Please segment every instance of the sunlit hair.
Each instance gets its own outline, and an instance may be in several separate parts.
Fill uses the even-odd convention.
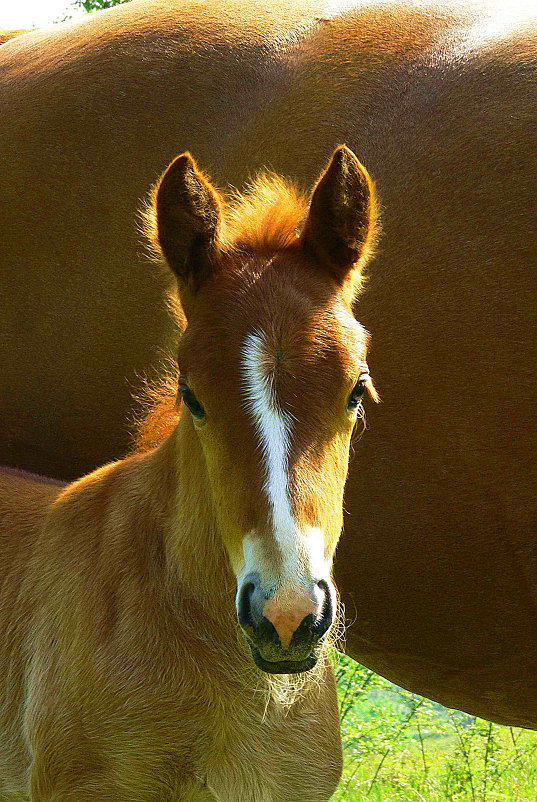
[[[135,399],[140,410],[131,422],[132,448],[133,453],[144,452],[156,447],[166,439],[174,430],[179,420],[181,413],[181,408],[177,402],[177,391],[179,370],[175,362],[170,360],[163,364],[163,374],[158,381],[145,381],[141,389],[137,393]]]
[[[237,192],[232,195],[224,210],[224,219],[221,237],[223,249],[239,248],[259,251],[280,250],[291,246],[297,242],[308,207],[308,201],[305,195],[292,183],[275,174],[261,172],[248,185],[244,193]]]
[[[276,251],[297,246],[309,207],[309,198],[291,181],[271,172],[261,172],[250,181],[243,192],[237,190],[226,197],[222,196],[222,215],[218,243],[223,252],[250,250],[259,252]],[[364,285],[363,266],[373,257],[379,233],[379,208],[372,182],[370,180],[370,221],[367,238],[353,274],[354,291],[359,292]],[[163,259],[158,237],[156,214],[156,196],[158,189],[158,182],[152,189],[140,212],[141,231],[146,239],[150,255],[159,261]]]

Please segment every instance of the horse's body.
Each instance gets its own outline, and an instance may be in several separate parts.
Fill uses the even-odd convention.
[[[71,478],[128,449],[126,427],[140,375],[151,372],[162,354],[172,352],[175,328],[164,304],[168,278],[148,267],[136,234],[136,210],[150,180],[180,148],[191,148],[218,182],[239,185],[254,168],[267,165],[308,185],[332,146],[343,140],[357,152],[376,180],[383,208],[383,237],[358,314],[373,335],[371,361],[383,404],[369,411],[368,432],[356,447],[346,498],[347,518],[335,573],[352,624],[347,633],[348,653],[401,684],[445,703],[504,722],[537,727],[537,671],[535,528],[535,260],[537,150],[533,141],[537,108],[535,18],[528,4],[358,4],[354,10],[312,3],[134,3],[82,22],[21,36],[1,48],[2,165],[8,166],[2,188],[1,257],[10,303],[1,305],[8,322],[0,401],[4,435],[0,457],[11,465]]]

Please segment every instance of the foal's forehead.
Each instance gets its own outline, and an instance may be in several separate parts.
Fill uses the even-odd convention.
[[[198,302],[180,346],[179,360],[181,369],[210,378],[214,371],[221,373],[224,365],[227,377],[243,367],[253,354],[263,370],[293,375],[297,378],[321,367],[352,379],[360,362],[365,356],[367,334],[354,318],[336,284],[316,272],[301,260],[277,257],[263,259],[254,257],[242,266],[224,273],[200,291]]]

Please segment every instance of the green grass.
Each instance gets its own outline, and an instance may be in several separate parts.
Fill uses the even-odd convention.
[[[335,667],[337,677],[345,761],[344,773],[340,784],[332,799],[339,802],[398,802],[404,800],[424,800],[428,802],[484,802],[534,802],[537,798],[537,732],[502,726],[456,711],[449,710],[438,704],[403,690],[346,657],[338,655]]]

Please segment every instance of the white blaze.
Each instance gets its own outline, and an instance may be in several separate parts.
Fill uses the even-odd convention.
[[[273,385],[272,372],[266,368],[269,357],[263,333],[257,332],[247,335],[243,351],[243,375],[248,409],[252,415],[261,444],[265,475],[264,489],[267,494],[272,518],[273,534],[280,547],[284,562],[284,575],[287,580],[292,577],[300,583],[299,559],[302,554],[303,566],[315,580],[329,577],[329,569],[324,556],[324,538],[321,529],[307,526],[302,533],[293,517],[289,495],[288,461],[293,427],[293,416],[278,407]],[[244,539],[244,554],[245,558],[244,575],[253,570],[262,570],[266,580],[272,579],[272,566],[265,566],[262,544],[252,538],[250,532]]]
[[[296,571],[298,559],[298,530],[292,514],[288,491],[288,460],[292,430],[292,418],[290,414],[278,408],[274,394],[272,376],[265,366],[267,359],[265,340],[260,333],[251,333],[246,338],[243,351],[244,361],[244,382],[248,407],[253,416],[257,432],[260,437],[265,470],[264,488],[267,493],[271,510],[275,537],[280,545],[286,564],[286,568]]]

